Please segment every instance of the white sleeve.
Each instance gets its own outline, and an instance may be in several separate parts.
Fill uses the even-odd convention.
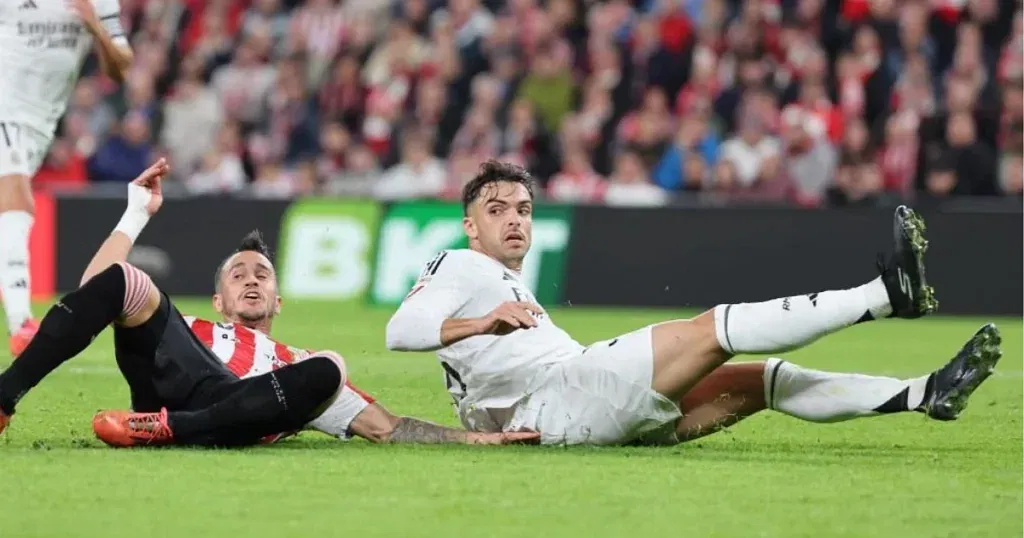
[[[103,28],[110,36],[115,44],[119,46],[127,46],[128,42],[121,21],[121,14],[119,0],[96,0],[95,4],[96,14]]]
[[[392,317],[386,328],[386,343],[388,349],[398,351],[431,351],[442,347],[441,338],[441,328],[444,321],[453,317],[469,300],[473,292],[473,278],[460,278],[461,269],[459,260],[446,260],[449,256],[450,252],[443,252],[428,264],[421,277]]]

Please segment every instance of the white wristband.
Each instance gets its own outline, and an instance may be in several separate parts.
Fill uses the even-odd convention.
[[[134,183],[130,183],[127,187],[128,201],[126,211],[113,231],[120,231],[129,237],[134,243],[148,222],[150,217],[146,210],[146,206],[149,202],[152,196],[151,192],[147,189]]]
[[[127,235],[134,244],[145,227],[148,223],[149,217],[145,210],[139,211],[134,208],[128,208],[114,229]]]

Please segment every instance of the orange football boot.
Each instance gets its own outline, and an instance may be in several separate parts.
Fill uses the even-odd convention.
[[[135,413],[127,411],[103,411],[95,415],[93,421],[93,429],[97,437],[109,446],[116,447],[151,446],[166,445],[173,442],[173,434],[168,424],[168,413],[166,407],[157,413]]]
[[[10,421],[10,417],[0,410],[0,433],[2,433],[8,425]]]
[[[39,323],[34,319],[27,319],[22,325],[20,329],[10,335],[9,340],[10,351],[12,358],[17,358],[24,350],[35,336],[39,327]]]

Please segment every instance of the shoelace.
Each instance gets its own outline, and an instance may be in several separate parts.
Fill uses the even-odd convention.
[[[162,411],[161,413],[139,414],[128,420],[128,426],[133,438],[138,438],[148,444],[155,440],[169,438],[171,437],[171,432],[165,420],[166,416]]]

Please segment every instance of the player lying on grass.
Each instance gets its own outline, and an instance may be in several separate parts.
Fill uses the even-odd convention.
[[[134,412],[110,411],[97,414],[93,429],[102,440],[117,447],[144,444],[247,445],[278,438],[282,432],[295,432],[313,420],[319,429],[343,436],[353,415],[366,417],[357,424],[368,438],[380,441],[498,443],[533,439],[535,434],[482,434],[453,430],[413,419],[392,416],[346,383],[343,358],[333,352],[308,352],[276,343],[253,327],[267,327],[280,305],[272,266],[263,254],[251,250],[230,256],[218,273],[218,293],[213,301],[231,323],[214,324],[191,318],[187,322],[145,274],[124,261],[136,237],[162,203],[159,184],[168,167],[162,160],[149,169],[129,187],[129,208],[115,230],[99,249],[83,275],[81,288],[60,300],[44,319],[37,337],[7,371],[0,374],[0,432],[5,427],[17,401],[51,371],[84,349],[108,324],[114,323],[116,361],[130,387]]]
[[[471,249],[444,251],[427,265],[421,277],[388,324],[386,335],[388,349],[407,351],[436,350],[464,425],[473,431],[540,431],[542,443],[590,444],[675,443],[709,434],[767,408],[816,423],[916,410],[938,420],[953,420],[965,407],[968,397],[990,374],[999,357],[1000,336],[993,324],[981,328],[948,364],[930,374],[908,380],[810,370],[776,358],[750,363],[726,363],[737,353],[776,353],[804,346],[825,335],[851,325],[889,317],[915,318],[931,313],[937,306],[932,289],[926,283],[923,256],[926,246],[923,221],[911,210],[901,206],[895,213],[895,247],[892,256],[878,263],[881,276],[859,287],[752,303],[721,305],[694,318],[655,324],[585,348],[553,323],[520,278],[520,269],[531,244],[532,180],[523,169],[490,161],[463,190],[464,226]]]

